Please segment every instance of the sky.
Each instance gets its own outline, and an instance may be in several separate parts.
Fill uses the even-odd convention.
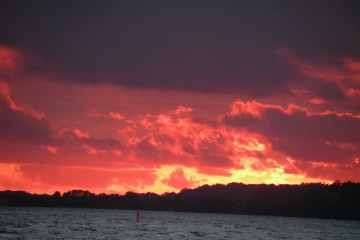
[[[23,190],[33,193],[50,193],[82,189],[97,193],[154,192],[160,194],[208,184],[239,182],[250,184],[298,184],[312,182],[330,183],[336,180],[360,182],[360,1],[326,1],[301,1],[233,1],[91,1],[19,1],[2,0],[0,4],[0,190]]]

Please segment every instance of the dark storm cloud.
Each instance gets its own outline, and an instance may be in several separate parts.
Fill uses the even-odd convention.
[[[125,86],[145,88],[150,87],[169,89],[185,89],[199,91],[228,91],[245,92],[255,95],[263,95],[283,90],[286,82],[296,74],[291,68],[280,63],[275,51],[282,47],[290,48],[303,59],[326,58],[330,61],[335,61],[342,56],[360,57],[360,46],[357,41],[360,37],[360,18],[358,13],[360,3],[355,1],[157,1],[1,1],[0,6],[0,43],[10,45],[26,51],[37,51],[43,59],[42,69],[38,68],[29,70],[46,72],[55,76],[62,75],[61,79],[92,83],[111,81]]]

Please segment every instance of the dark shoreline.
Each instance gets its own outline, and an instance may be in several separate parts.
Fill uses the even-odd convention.
[[[211,186],[205,185],[195,189],[185,189],[177,193],[167,193],[160,195],[152,193],[145,193],[141,194],[129,192],[124,195],[112,194],[96,194],[83,190],[74,190],[61,194],[56,191],[53,195],[41,194],[32,194],[22,191],[0,191],[0,206],[52,207],[111,209],[146,210],[185,212],[218,213],[275,216],[356,220],[360,220],[360,183],[347,182],[343,184],[337,181],[330,185],[315,183],[296,185],[267,185],[263,184],[249,185],[238,183],[232,183],[225,185],[218,184]]]

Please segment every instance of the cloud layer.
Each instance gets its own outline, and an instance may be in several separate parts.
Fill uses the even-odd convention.
[[[359,61],[360,49],[356,40],[360,38],[358,25],[359,17],[355,10],[360,6],[356,1],[347,1],[341,4],[336,1],[316,2],[259,1],[255,2],[249,1],[242,2],[234,1],[221,2],[211,1],[205,4],[192,2],[174,3],[163,1],[126,1],[122,2],[110,1],[99,6],[95,1],[72,3],[57,2],[25,3],[19,4],[15,1],[5,1],[1,6],[0,44],[18,48],[32,58],[31,64],[27,64],[26,73],[46,72],[54,79],[70,82],[97,83],[106,81],[128,87],[190,90],[192,91],[239,92],[255,95],[266,95],[285,90],[289,79],[295,80],[297,76],[293,69],[284,67],[283,63],[276,53],[279,49],[288,48],[301,58],[319,65],[331,64],[336,67],[341,66],[339,59],[346,58],[350,67],[357,66],[350,61]],[[318,76],[318,71],[313,71],[303,64],[303,72]]]
[[[358,1],[304,1],[300,2],[278,1],[222,1],[192,2],[144,1],[108,1],[100,5],[96,1],[72,2],[33,2],[1,1],[0,9],[0,189],[22,189],[38,192],[84,188],[97,192],[154,191],[160,193],[207,184],[236,182],[257,183],[297,183],[313,181],[360,181],[360,79],[360,22]]]

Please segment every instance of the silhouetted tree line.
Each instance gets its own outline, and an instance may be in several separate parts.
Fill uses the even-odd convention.
[[[226,213],[286,216],[349,219],[360,220],[360,183],[345,182],[343,183],[337,181],[330,185],[315,183],[296,185],[267,185],[263,184],[255,185],[247,185],[240,183],[231,183],[227,185],[222,185],[218,184],[213,186],[205,185],[195,189],[185,189],[177,193],[167,193],[160,195],[152,193],[141,194],[129,192],[124,195],[110,194],[95,194],[88,191],[80,190],[74,190],[61,194],[56,191],[53,195],[41,194],[43,195],[33,194],[22,191],[4,191],[0,192],[0,205],[9,206],[67,207],[86,208],[138,209],[145,210],[180,211]]]

